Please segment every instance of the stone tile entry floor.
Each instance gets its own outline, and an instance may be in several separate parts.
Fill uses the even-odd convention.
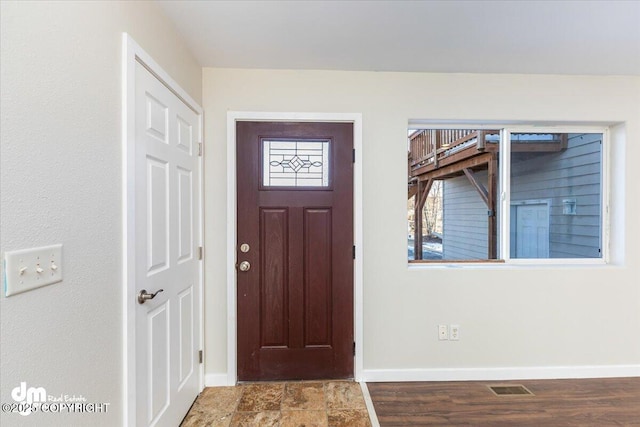
[[[304,427],[372,427],[359,383],[350,381],[297,381],[291,382],[248,383],[232,387],[210,387],[203,390],[182,422],[181,427]]]

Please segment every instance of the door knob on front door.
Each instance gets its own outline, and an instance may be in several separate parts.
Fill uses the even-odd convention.
[[[249,271],[251,267],[250,263],[247,261],[242,261],[239,265],[239,270],[243,272]]]
[[[149,293],[144,289],[139,292],[137,299],[139,304],[143,304],[148,300],[155,298],[155,296],[161,292],[163,292],[163,289],[159,289],[157,292],[153,293]]]

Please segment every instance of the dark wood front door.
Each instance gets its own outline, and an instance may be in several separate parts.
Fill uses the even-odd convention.
[[[353,378],[353,125],[348,123],[237,122],[237,310],[238,380],[265,380]]]

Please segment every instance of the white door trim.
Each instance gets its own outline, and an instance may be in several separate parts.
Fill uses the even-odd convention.
[[[123,372],[123,426],[134,426],[136,411],[136,374],[135,370],[136,352],[135,329],[135,236],[135,119],[135,67],[136,61],[145,67],[199,116],[200,130],[197,141],[202,142],[203,122],[203,109],[126,33],[123,33],[122,40],[123,51],[122,64],[122,149],[123,167],[122,192],[123,196],[122,227],[123,236],[122,273],[123,286],[122,290]],[[200,156],[200,193],[198,197],[198,208],[200,212],[200,220],[196,237],[199,246],[203,246],[203,158]],[[201,261],[199,269],[198,293],[200,297],[200,314],[197,321],[200,322],[200,334],[198,338],[201,349],[204,344],[203,323],[203,264]],[[199,389],[204,388],[204,364],[199,364]]]
[[[356,382],[361,380],[363,365],[363,234],[362,147],[362,113],[285,113],[255,112],[236,112],[232,111],[227,113],[227,269],[227,385],[235,385],[237,381],[237,342],[236,335],[237,331],[236,286],[236,200],[236,121],[297,121],[320,122],[344,122],[353,123],[355,157],[354,172],[354,239],[356,247],[356,257],[354,265],[354,337],[356,345],[356,353],[354,359],[354,375]]]

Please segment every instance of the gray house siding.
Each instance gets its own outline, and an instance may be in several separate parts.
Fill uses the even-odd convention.
[[[534,199],[550,199],[549,258],[600,258],[601,214],[601,162],[602,134],[569,134],[568,149],[559,153],[540,153],[533,155],[522,153],[514,153],[512,157],[511,203]],[[563,214],[563,200],[576,200],[576,214]]]
[[[602,134],[570,134],[567,149],[561,152],[549,153],[512,153],[511,197],[512,207],[511,236],[512,256],[514,256],[517,219],[514,215],[514,207],[527,201],[542,201],[549,203],[549,223],[548,234],[550,258],[599,258],[601,254],[601,147]],[[445,181],[443,200],[444,215],[443,259],[487,259],[487,208],[465,176]],[[576,209],[575,214],[565,214],[563,200],[575,201]],[[486,172],[477,174],[478,180],[486,185]]]
[[[443,259],[452,260],[486,259],[488,250],[487,227],[488,229],[487,208],[478,193],[465,176],[444,180],[443,203]],[[487,172],[478,172],[475,177],[486,186],[487,178]]]

